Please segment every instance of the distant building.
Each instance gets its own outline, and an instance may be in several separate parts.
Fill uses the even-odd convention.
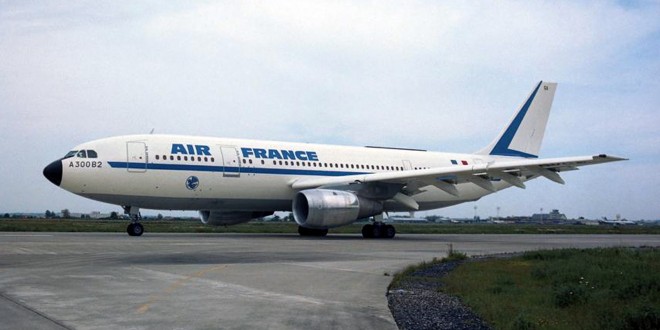
[[[389,221],[395,223],[419,223],[417,224],[425,223],[429,223],[429,221],[425,218],[410,217],[404,216],[393,216],[388,218]]]
[[[550,213],[541,213],[533,214],[532,217],[532,222],[547,223],[557,223],[567,221],[567,217],[562,213],[560,213],[557,209],[553,209]]]

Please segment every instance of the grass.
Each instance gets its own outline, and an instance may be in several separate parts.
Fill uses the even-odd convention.
[[[572,225],[511,225],[489,224],[395,224],[398,233],[407,234],[660,234],[660,226],[594,226]],[[75,232],[122,232],[126,230],[127,220],[58,219],[15,219],[0,219],[0,231]],[[143,223],[147,232],[215,233],[297,233],[297,226],[290,222],[252,222],[231,226],[223,226],[217,227],[204,225],[199,221],[179,220],[144,220]],[[360,233],[363,224],[353,224],[346,226],[331,229],[329,233]]]
[[[598,249],[571,249],[528,252],[519,257],[464,263],[442,279],[444,292],[458,296],[488,323],[497,329],[660,329],[660,248],[633,249],[629,248],[602,248]]]

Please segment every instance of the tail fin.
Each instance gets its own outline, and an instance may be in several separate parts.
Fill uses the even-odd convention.
[[[509,124],[492,143],[475,154],[501,156],[509,156],[531,158],[537,158],[539,153],[549,115],[557,84],[540,81],[526,101],[520,108],[512,119]]]

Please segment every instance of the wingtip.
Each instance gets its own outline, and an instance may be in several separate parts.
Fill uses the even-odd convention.
[[[622,157],[621,157],[604,154],[600,154],[593,157],[595,159],[604,159],[610,161],[626,161],[630,159]]]

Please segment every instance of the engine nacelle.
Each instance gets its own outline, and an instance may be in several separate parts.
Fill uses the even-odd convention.
[[[202,223],[215,226],[228,225],[232,225],[240,223],[247,222],[253,219],[268,216],[273,214],[274,212],[241,211],[231,211],[203,210],[199,212]]]
[[[383,212],[383,207],[382,203],[359,197],[353,193],[345,191],[322,189],[311,189],[301,191],[296,194],[293,200],[292,208],[295,221],[301,226],[309,228],[323,229],[341,226],[349,224],[359,219],[379,214]]]

